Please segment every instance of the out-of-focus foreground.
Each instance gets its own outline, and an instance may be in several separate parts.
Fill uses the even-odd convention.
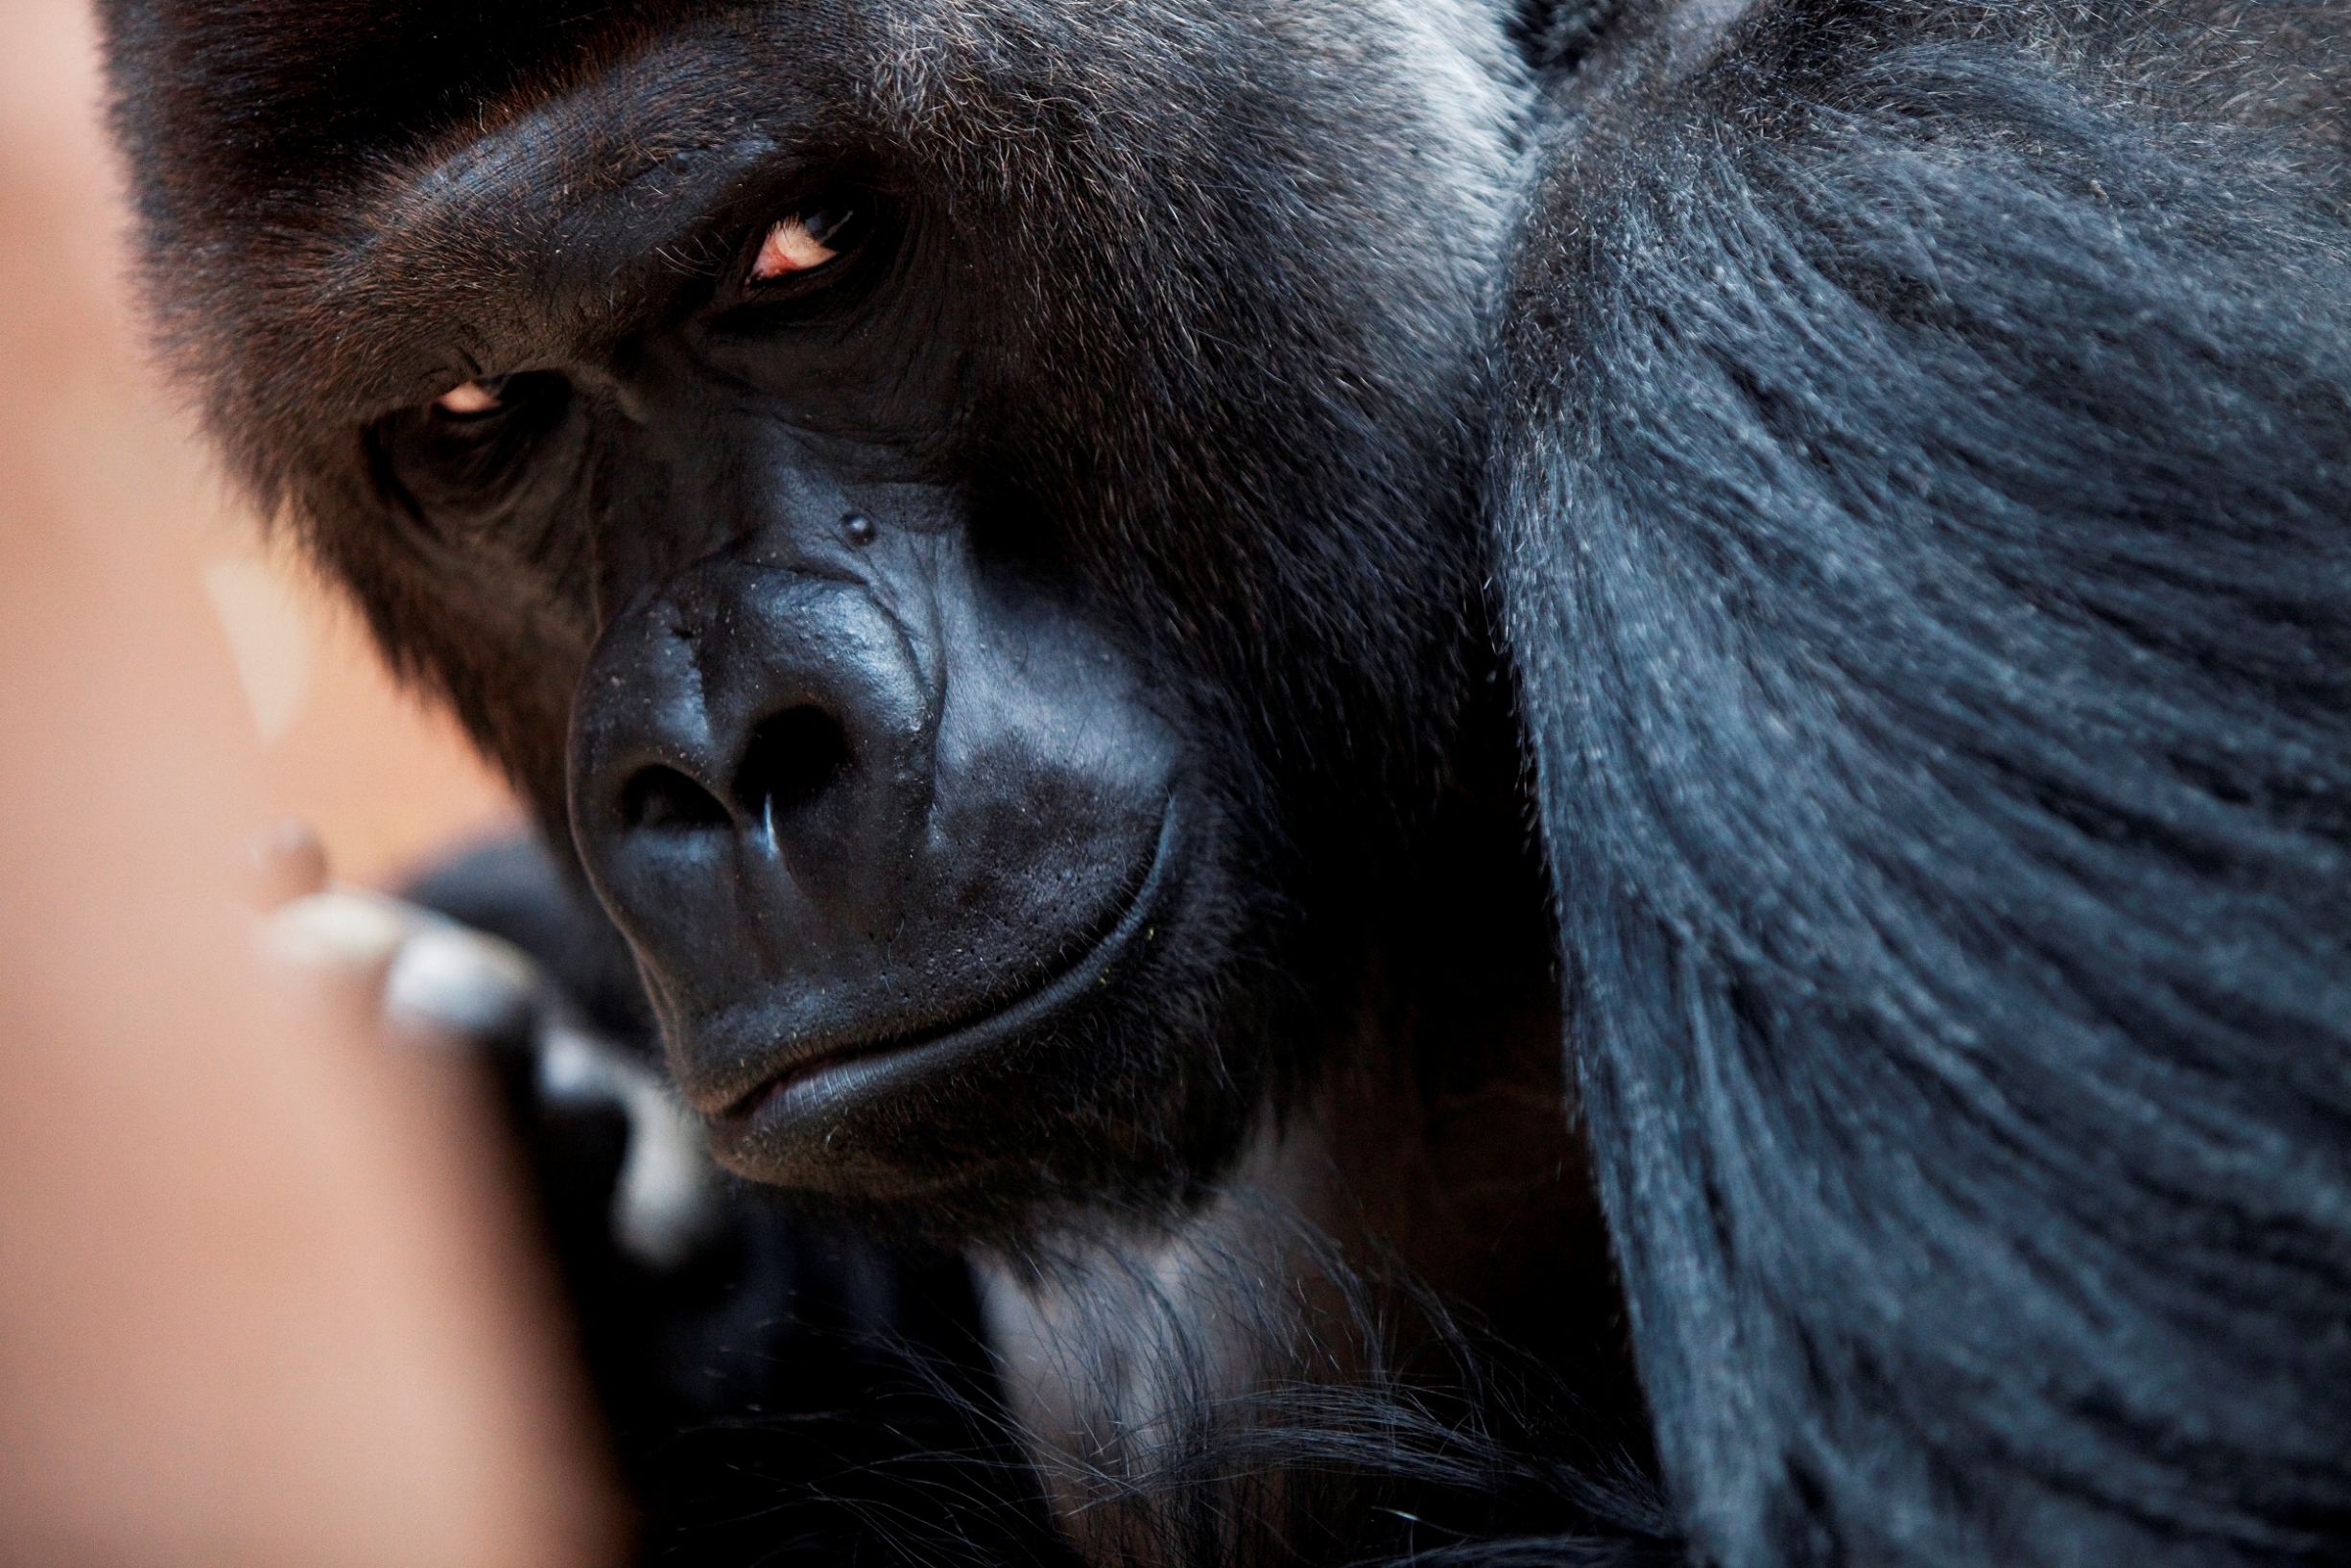
[[[119,177],[101,129],[95,38],[83,0],[0,0],[0,502],[12,533],[33,521],[134,551],[154,569],[197,587],[215,625],[202,635],[231,657],[246,710],[239,757],[270,813],[300,816],[321,834],[340,876],[379,883],[452,839],[478,835],[513,819],[510,796],[443,720],[394,689],[367,645],[354,614],[327,598],[283,550],[263,550],[259,532],[195,444],[143,347],[141,326],[123,287],[129,261]]]
[[[610,1517],[581,1426],[566,1353],[496,1179],[497,1150],[466,1067],[381,1049],[368,1021],[322,999],[288,997],[257,970],[250,915],[236,903],[241,843],[258,824],[290,811],[316,821],[344,875],[381,879],[439,842],[508,818],[507,797],[441,726],[389,689],[344,619],[262,553],[170,415],[120,297],[122,220],[96,111],[99,91],[89,22],[74,0],[16,0],[0,6],[0,1044],[9,1071],[0,1105],[0,1561],[11,1564],[570,1565],[599,1558]]]

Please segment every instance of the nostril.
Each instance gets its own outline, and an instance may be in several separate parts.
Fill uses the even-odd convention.
[[[802,705],[771,717],[756,727],[733,784],[736,796],[750,816],[781,817],[821,795],[848,766],[850,760],[846,737],[839,722],[818,707]]]
[[[664,766],[650,766],[631,776],[623,791],[622,810],[627,826],[631,829],[684,831],[727,826],[730,820],[724,807],[713,795],[683,772]]]

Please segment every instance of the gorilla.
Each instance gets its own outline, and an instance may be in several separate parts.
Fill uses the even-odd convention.
[[[613,1038],[648,1041],[726,1172],[732,1241],[676,1274],[615,1262],[579,1217],[619,1157],[515,1078],[589,1355],[660,1561],[966,1561],[2149,1565],[2342,1563],[2351,1543],[2351,19],[2334,0],[104,0],[116,113],[159,339],[240,481],[354,598],[396,669],[454,710],[534,806],[547,843],[418,894],[534,947]]]

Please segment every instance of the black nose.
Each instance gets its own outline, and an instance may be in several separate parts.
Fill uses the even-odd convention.
[[[698,564],[606,629],[574,702],[570,784],[575,833],[592,879],[626,929],[658,932],[666,947],[707,918],[712,941],[744,939],[736,896],[754,894],[767,945],[799,945],[885,933],[899,919],[902,889],[926,825],[934,791],[934,741],[940,702],[912,639],[864,584],[721,557]]]

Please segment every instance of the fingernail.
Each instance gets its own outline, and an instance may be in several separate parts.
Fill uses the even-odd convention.
[[[408,931],[408,924],[383,899],[343,892],[319,892],[292,900],[274,910],[261,922],[264,950],[280,962],[299,969],[364,969],[389,961]]]
[[[530,1026],[535,1006],[536,973],[527,957],[504,941],[454,927],[427,926],[409,938],[393,961],[386,981],[384,1004],[386,1018],[397,1028],[452,1033],[487,1043],[520,1038]]]

